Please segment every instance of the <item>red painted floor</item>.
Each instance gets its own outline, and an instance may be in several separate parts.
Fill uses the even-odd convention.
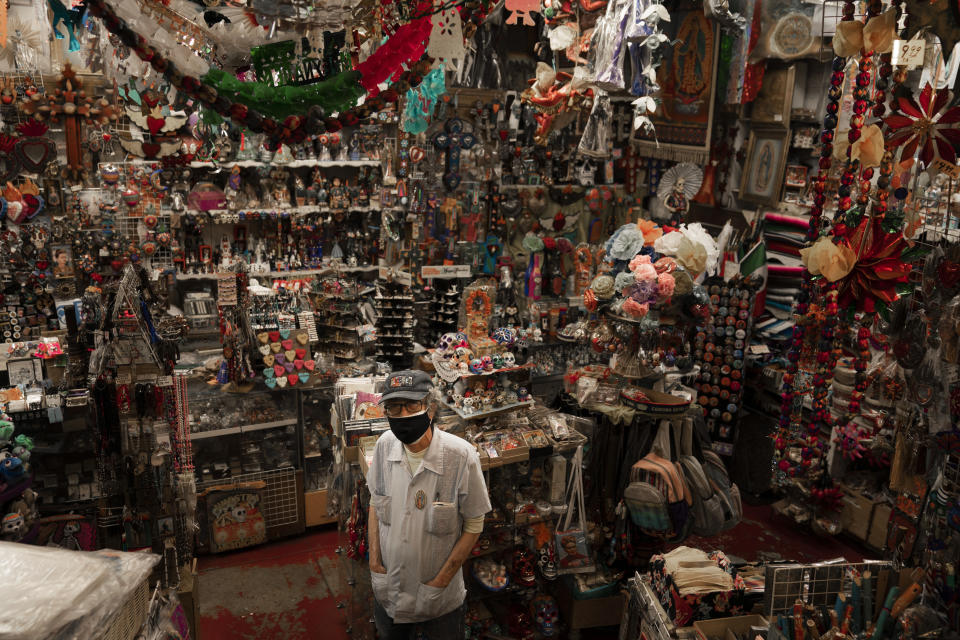
[[[348,593],[338,569],[339,557],[335,552],[339,536],[332,526],[311,532],[298,538],[219,556],[205,556],[200,559],[200,640],[345,640],[352,637],[346,631],[345,612],[336,605]],[[718,549],[752,562],[767,554],[778,554],[785,559],[807,562],[843,557],[855,561],[872,556],[840,539],[822,539],[773,514],[770,507],[744,505],[743,521],[736,528],[710,539],[691,538],[684,544],[709,550]],[[584,633],[584,638],[601,636]]]

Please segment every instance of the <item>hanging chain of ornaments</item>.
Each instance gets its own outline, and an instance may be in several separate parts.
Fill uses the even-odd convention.
[[[798,371],[806,335],[806,326],[798,321],[793,328],[793,337],[788,356],[787,370],[783,377],[782,398],[778,435],[775,441],[777,464],[779,471],[788,476],[805,475],[812,453],[806,446],[800,451],[800,459],[790,453],[803,438],[799,426],[802,420],[802,404],[797,402],[799,377]],[[824,126],[821,135],[821,154],[818,174],[813,181],[814,196],[807,236],[807,245],[812,245],[819,239],[823,220],[823,213],[826,202],[826,182],[832,163],[833,147],[844,78],[845,58],[837,56],[833,61]],[[797,307],[797,318],[805,318],[813,311],[814,279],[809,270],[804,269]],[[825,305],[826,316],[823,322],[835,321],[836,305],[834,300],[831,311],[830,302]],[[853,2],[848,2],[844,7],[850,6],[850,18],[852,18]]]

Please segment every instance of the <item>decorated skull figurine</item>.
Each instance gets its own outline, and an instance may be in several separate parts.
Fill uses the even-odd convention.
[[[503,359],[501,354],[492,354],[491,359],[493,369],[499,369],[503,368]]]
[[[445,357],[450,357],[453,353],[456,347],[461,345],[456,333],[445,333],[440,338],[437,344],[436,351]]]
[[[468,414],[473,414],[475,407],[475,399],[473,396],[469,396],[463,398],[463,413]]]
[[[482,368],[484,372],[489,372],[494,370],[493,362],[491,356],[483,356],[481,359]]]
[[[545,594],[538,594],[531,601],[530,605],[532,617],[536,627],[540,634],[545,637],[553,637],[557,632],[558,608],[556,601],[553,597]]]
[[[527,402],[530,398],[529,393],[525,387],[519,387],[517,390],[518,402]]]
[[[515,583],[530,587],[536,583],[535,568],[533,557],[529,550],[522,547],[515,550],[513,555],[512,570],[512,578]]]
[[[469,361],[469,369],[471,373],[476,374],[483,373],[484,369],[483,361],[479,358],[475,358]]]
[[[0,526],[0,534],[5,541],[17,541],[23,536],[24,522],[23,516],[19,513],[13,512],[5,515]]]
[[[515,355],[511,352],[508,351],[503,354],[502,358],[504,368],[510,368],[516,366],[516,362]]]

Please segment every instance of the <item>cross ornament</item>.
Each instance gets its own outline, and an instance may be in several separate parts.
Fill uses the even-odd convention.
[[[437,134],[433,137],[433,144],[438,149],[446,151],[445,172],[442,179],[448,190],[455,190],[461,181],[461,177],[459,173],[460,155],[460,149],[471,149],[476,143],[476,138],[472,133],[463,133],[463,122],[458,118],[451,118],[444,124],[444,131]]]

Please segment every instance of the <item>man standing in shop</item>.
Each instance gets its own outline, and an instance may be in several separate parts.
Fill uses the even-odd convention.
[[[464,637],[464,601],[466,593],[461,568],[476,543],[482,529],[483,517],[491,507],[476,450],[465,440],[434,428],[432,423],[436,408],[431,377],[423,371],[402,371],[389,375],[381,402],[391,430],[379,437],[366,479],[371,496],[368,525],[370,565],[376,627],[382,640],[414,640],[419,629],[427,640],[450,640]]]

